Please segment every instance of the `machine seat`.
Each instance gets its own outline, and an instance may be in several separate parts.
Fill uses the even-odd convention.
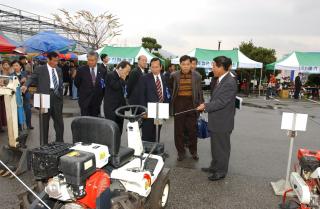
[[[104,145],[108,146],[109,150],[111,156],[109,160],[111,166],[118,168],[130,161],[134,154],[134,150],[130,148],[120,146],[121,142],[121,137],[119,129],[117,124],[113,121],[107,119],[85,116],[81,116],[83,117],[78,117],[73,120],[71,126],[72,133],[73,139],[73,143],[81,142],[86,143],[95,143]]]

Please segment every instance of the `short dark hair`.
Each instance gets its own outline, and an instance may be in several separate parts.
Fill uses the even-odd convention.
[[[101,54],[100,58],[102,59],[100,60],[106,59],[104,58],[108,57],[108,54]]]
[[[98,60],[99,54],[98,53],[94,51],[89,51],[91,52],[87,53],[87,58],[90,56],[95,56]]]
[[[191,62],[191,57],[187,55],[183,55],[182,57],[181,55],[179,62],[180,60],[180,64],[185,61],[188,60]]]
[[[50,61],[52,58],[56,58],[60,56],[59,55],[57,52],[50,52],[48,54],[47,52],[47,57]]]
[[[161,66],[162,66],[161,61],[158,57],[153,57],[155,58],[152,58],[150,62],[150,67],[152,63],[158,61],[159,61],[160,65]]]
[[[12,66],[17,63],[18,64],[21,66],[22,66],[21,62],[17,60],[13,60],[11,63],[11,67]]]
[[[122,69],[128,66],[129,65],[130,67],[130,63],[127,61],[124,60],[120,62],[116,67],[116,69],[122,68]]]
[[[213,60],[219,68],[220,67],[222,66],[226,72],[227,71],[228,71],[230,66],[232,65],[232,60],[230,58],[223,56],[217,56],[219,57],[215,57]]]
[[[191,57],[190,60],[191,62],[196,61],[194,62],[198,63],[198,59],[195,57]]]
[[[19,55],[19,59],[20,61],[24,59],[27,59],[26,56],[22,56],[24,55],[20,56]]]
[[[168,69],[169,68],[173,66],[175,65],[171,63],[171,64],[168,65]]]

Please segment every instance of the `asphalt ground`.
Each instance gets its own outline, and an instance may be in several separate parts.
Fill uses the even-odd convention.
[[[176,162],[176,152],[173,139],[173,119],[166,121],[161,131],[161,141],[165,143],[166,151],[169,155],[165,165],[171,169],[170,175],[171,189],[169,198],[168,209],[200,209],[204,208],[231,209],[241,208],[248,209],[268,209],[277,208],[282,199],[274,195],[270,183],[285,177],[288,154],[289,140],[284,130],[280,130],[282,112],[296,112],[309,114],[307,132],[299,132],[294,145],[294,154],[292,164],[296,162],[297,148],[320,149],[320,105],[309,101],[300,101],[296,102],[291,100],[276,101],[252,97],[254,98],[244,98],[244,105],[242,109],[237,111],[235,129],[231,135],[232,147],[228,176],[225,180],[216,182],[209,182],[205,173],[201,172],[201,168],[209,165],[211,159],[210,146],[210,140],[206,139],[198,141],[199,161],[194,161],[190,156],[182,162]],[[25,189],[16,180],[0,177],[0,209],[7,209],[18,208],[17,194]],[[64,112],[65,132],[65,142],[71,142],[71,133],[70,124],[74,116],[79,116],[79,110],[76,102],[65,98]],[[28,144],[30,148],[39,146],[38,117],[35,110],[32,119],[35,129],[30,132]],[[20,177],[30,186],[33,182],[31,173],[27,172]],[[0,144],[6,143],[5,133],[0,135]],[[54,130],[51,123],[49,138],[54,139]],[[122,144],[127,145],[125,131],[122,137]]]

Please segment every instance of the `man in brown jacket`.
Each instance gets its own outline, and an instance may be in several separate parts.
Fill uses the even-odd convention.
[[[201,76],[197,73],[191,70],[191,57],[185,55],[180,58],[180,64],[181,70],[173,73],[170,79],[170,85],[172,89],[172,102],[173,112],[177,113],[196,108],[199,104],[203,103],[203,96],[201,86]],[[185,157],[184,139],[186,133],[189,140],[189,151],[195,161],[199,159],[197,152],[197,121],[198,113],[195,111],[191,111],[183,114],[176,115],[174,119],[175,141],[175,145],[178,152],[178,156],[177,160],[182,161]]]

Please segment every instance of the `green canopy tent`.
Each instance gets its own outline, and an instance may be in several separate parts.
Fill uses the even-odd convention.
[[[276,62],[266,65],[266,69],[269,70],[281,70],[298,71],[303,73],[312,74],[319,74],[320,72],[320,52],[292,52],[291,54],[283,58]]]
[[[99,55],[103,54],[107,54],[110,59],[109,64],[117,64],[123,60],[129,61],[131,65],[138,61],[138,57],[141,55],[145,55],[149,63],[152,58],[156,57],[156,56],[149,52],[149,51],[142,47],[122,47],[106,46],[101,48],[96,51]],[[78,58],[79,61],[87,61],[87,56],[85,53],[84,55],[80,55]]]
[[[242,52],[237,49],[231,50],[214,50],[197,48],[187,54],[190,56],[195,57],[198,59],[198,68],[211,68],[211,64],[213,59],[216,57],[220,56],[224,56],[228,57],[232,59],[232,69],[245,68],[253,69],[262,68],[263,64],[259,62],[257,62],[245,56]],[[179,64],[179,58],[171,59],[171,63],[175,64]]]

